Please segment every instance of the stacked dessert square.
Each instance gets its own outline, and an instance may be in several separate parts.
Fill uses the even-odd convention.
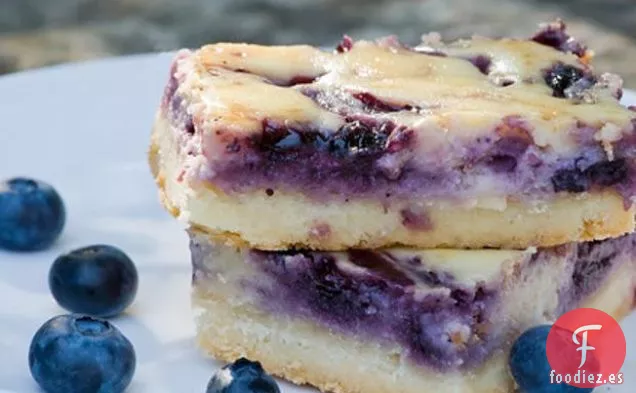
[[[212,356],[229,361],[244,356],[260,361],[268,371],[295,382],[312,384],[323,390],[343,393],[509,392],[514,388],[505,361],[512,341],[526,328],[550,321],[575,307],[597,307],[618,318],[631,311],[636,283],[636,238],[633,233],[636,189],[636,113],[620,105],[621,81],[616,75],[595,73],[590,63],[591,52],[567,35],[562,23],[552,23],[527,40],[475,38],[446,44],[434,35],[425,36],[421,44],[412,48],[391,37],[371,42],[345,38],[334,52],[307,46],[265,46],[223,43],[177,53],[152,135],[150,163],[167,210],[188,224],[193,266],[194,302],[198,310],[198,341]]]

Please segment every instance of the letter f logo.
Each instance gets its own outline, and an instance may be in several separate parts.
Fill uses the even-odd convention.
[[[582,352],[581,362],[578,368],[580,369],[586,362],[587,352],[591,350],[595,350],[595,348],[587,345],[588,331],[593,330],[601,330],[602,326],[600,325],[585,325],[587,326],[582,326],[574,331],[572,338],[573,342],[577,345],[582,345],[576,349]],[[579,333],[582,333],[582,340],[583,341],[579,342],[577,337]]]

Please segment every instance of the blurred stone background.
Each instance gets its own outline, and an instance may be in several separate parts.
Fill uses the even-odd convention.
[[[65,62],[129,54],[170,50],[180,47],[194,47],[212,41],[246,41],[260,43],[306,43],[331,46],[345,33],[357,38],[370,38],[394,33],[407,42],[416,42],[421,34],[428,31],[438,31],[449,39],[470,35],[475,32],[481,35],[526,37],[533,33],[539,23],[560,17],[568,22],[571,32],[594,49],[597,54],[597,67],[623,74],[626,85],[636,87],[636,0],[238,0],[0,0],[0,74]]]

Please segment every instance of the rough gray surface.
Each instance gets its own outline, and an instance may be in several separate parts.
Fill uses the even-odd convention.
[[[180,47],[194,47],[213,41],[244,41],[260,43],[306,43],[332,46],[345,33],[357,38],[371,38],[394,33],[407,42],[415,42],[423,32],[438,31],[449,39],[476,34],[494,36],[529,36],[536,28],[538,23],[560,17],[567,21],[572,32],[596,51],[598,68],[614,71],[624,76],[628,85],[636,86],[636,3],[631,0],[344,0],[47,0],[0,0],[0,73],[77,60],[144,52],[171,50]]]

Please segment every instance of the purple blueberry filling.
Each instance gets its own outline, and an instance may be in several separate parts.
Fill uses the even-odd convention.
[[[636,255],[636,235],[627,235],[611,240],[587,242],[576,245],[576,250],[571,257],[573,265],[569,282],[564,283],[564,290],[561,291],[559,302],[559,314],[565,313],[571,309],[577,307],[582,299],[600,288],[604,280],[615,267],[617,257],[625,254],[632,258]]]
[[[319,200],[358,197],[386,200],[388,195],[397,198],[410,197],[415,194],[420,196],[456,198],[460,195],[470,195],[470,183],[463,180],[489,173],[501,179],[501,192],[511,195],[534,197],[548,196],[556,192],[579,193],[596,189],[614,187],[628,199],[636,190],[630,179],[632,171],[627,157],[631,154],[628,146],[615,148],[616,160],[608,161],[602,148],[595,142],[583,149],[584,155],[556,160],[549,152],[536,147],[523,120],[518,117],[506,118],[492,136],[475,138],[452,153],[454,165],[448,166],[448,155],[433,153],[428,159],[428,166],[416,165],[402,157],[417,143],[414,132],[389,121],[380,121],[364,116],[352,117],[339,129],[334,132],[315,130],[302,126],[295,127],[264,121],[262,131],[247,138],[232,138],[227,142],[224,159],[213,165],[214,178],[206,179],[230,193],[263,188],[273,188],[296,192],[301,189],[305,195]]]
[[[503,346],[509,332],[499,326],[491,326],[493,314],[506,299],[501,297],[502,278],[496,278],[491,281],[468,284],[460,282],[447,272],[432,269],[417,257],[396,257],[389,251],[352,250],[347,253],[345,264],[333,254],[309,251],[266,252],[251,250],[247,263],[254,265],[263,277],[257,275],[242,281],[246,291],[251,291],[263,308],[273,313],[308,319],[345,334],[353,333],[402,346],[410,358],[419,363],[441,371],[470,368],[479,365],[496,349]],[[603,241],[568,245],[539,250],[532,258],[521,264],[515,275],[520,282],[534,274],[536,269],[553,262],[554,256],[565,257],[567,261],[554,318],[579,305],[583,299],[598,289],[610,272],[636,253],[636,236],[625,237]],[[204,278],[210,266],[200,264],[209,254],[208,245],[199,243],[194,237],[191,243],[195,284],[199,277]]]
[[[572,53],[579,57],[584,57],[587,51],[586,47],[569,35],[567,33],[565,24],[559,20],[559,22],[547,25],[530,39],[540,44],[548,46],[567,53]]]
[[[171,113],[179,110],[179,105],[175,105],[174,99],[177,90],[179,86],[179,83],[176,77],[177,67],[177,62],[175,61],[172,65],[170,70],[169,79],[167,84],[164,90],[162,104],[163,108]]]
[[[311,76],[297,75],[287,80],[278,80],[273,82],[277,85],[284,87],[290,87],[298,85],[311,84],[315,82],[321,76],[319,75],[315,77]]]
[[[253,263],[262,268],[263,272],[275,280],[276,284],[273,288],[260,287],[256,281],[245,284],[269,300],[262,306],[275,312],[304,317],[319,321],[332,328],[346,333],[354,331],[397,342],[407,348],[410,356],[435,368],[442,370],[477,363],[486,356],[488,344],[480,344],[488,339],[487,332],[479,332],[478,325],[487,320],[489,307],[497,299],[497,293],[484,285],[473,288],[463,287],[450,277],[445,277],[443,282],[433,271],[415,271],[418,262],[392,261],[389,256],[378,252],[357,250],[348,252],[349,261],[364,269],[365,273],[357,273],[340,269],[334,258],[328,254],[307,252],[275,253],[252,252]],[[433,288],[434,292],[420,299],[413,291],[415,282],[426,280]],[[468,337],[461,326],[470,326],[475,329]],[[397,264],[411,265],[411,273],[403,266]]]
[[[335,157],[343,158],[381,153],[385,150],[388,136],[395,127],[392,123],[384,123],[380,125],[368,124],[358,120],[353,120],[343,125],[336,133],[325,135],[319,132],[296,129],[268,122],[264,122],[262,133],[251,138],[249,142],[250,148],[267,155],[272,159],[285,161],[303,154],[315,154],[325,153]]]
[[[519,117],[509,117],[504,119],[501,125],[496,129],[496,133],[499,137],[488,149],[486,154],[483,155],[482,163],[489,167],[496,173],[511,173],[515,171],[517,167],[519,158],[524,156],[529,147],[534,143],[527,124]]]
[[[401,213],[402,221],[403,226],[412,230],[419,231],[427,231],[433,229],[433,225],[428,215],[424,212],[417,212],[410,209],[404,209],[399,213]]]
[[[490,57],[483,55],[479,55],[468,59],[482,74],[487,75],[491,72],[490,71],[492,65],[492,61]]]
[[[418,110],[422,108],[420,108],[410,105],[401,105],[389,103],[388,101],[382,100],[375,96],[369,93],[353,93],[352,97],[360,101],[364,106],[364,111],[368,113],[386,113],[404,111]]]

